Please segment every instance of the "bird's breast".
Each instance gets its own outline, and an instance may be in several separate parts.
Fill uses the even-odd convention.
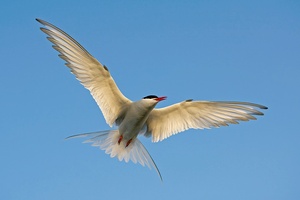
[[[119,126],[119,131],[123,136],[123,138],[128,140],[133,138],[137,137],[137,136],[143,127],[150,113],[153,108],[149,108],[138,105],[133,104],[128,110],[123,120]]]

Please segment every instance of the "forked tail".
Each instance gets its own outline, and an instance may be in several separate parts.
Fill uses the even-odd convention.
[[[125,142],[118,144],[118,140],[120,137],[119,130],[106,130],[108,131],[103,131],[88,133],[80,134],[67,137],[66,139],[81,137],[90,137],[89,139],[84,141],[84,143],[92,143],[92,146],[99,147],[106,152],[105,153],[110,155],[110,157],[117,157],[121,161],[129,162],[130,159],[134,163],[139,163],[143,166],[148,166],[151,170],[151,167],[154,167],[162,181],[162,177],[159,170],[156,165],[154,161],[142,143],[136,138],[132,140],[130,145],[127,148]]]

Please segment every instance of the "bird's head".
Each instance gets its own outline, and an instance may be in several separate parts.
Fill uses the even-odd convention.
[[[159,97],[155,95],[149,95],[147,96],[146,96],[141,100],[145,103],[143,104],[148,106],[146,107],[150,107],[154,108],[157,103],[166,99],[167,97],[165,96]]]
[[[150,95],[146,96],[141,100],[145,103],[143,104],[149,106],[153,108],[157,103],[166,99],[167,97],[165,96],[159,97],[155,95]]]

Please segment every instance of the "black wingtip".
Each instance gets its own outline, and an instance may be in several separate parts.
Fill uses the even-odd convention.
[[[37,18],[36,17],[36,21],[44,25],[45,25],[49,23],[41,19]]]
[[[268,109],[268,107],[262,105],[261,104],[260,109]]]

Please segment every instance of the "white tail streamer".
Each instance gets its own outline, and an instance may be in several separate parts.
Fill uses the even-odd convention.
[[[120,135],[118,130],[106,130],[108,131],[103,131],[88,133],[81,134],[70,136],[65,139],[68,139],[82,137],[91,137],[83,142],[86,143],[92,143],[92,146],[99,147],[103,150],[113,158],[113,157],[117,157],[119,161],[129,162],[131,160],[134,164],[139,163],[143,166],[147,165],[150,170],[153,166],[157,172],[162,181],[162,177],[159,170],[156,165],[154,161],[142,143],[136,138],[131,141],[130,145],[126,147],[126,141],[122,141],[119,145],[118,140]]]

